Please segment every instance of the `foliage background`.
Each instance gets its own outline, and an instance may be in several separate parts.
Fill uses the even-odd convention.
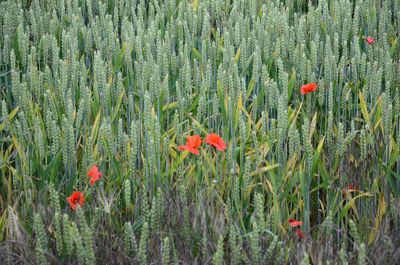
[[[190,0],[31,0],[0,0],[0,85],[1,89],[0,150],[0,260],[7,264],[26,263],[49,264],[118,264],[122,263],[161,264],[393,264],[399,263],[400,119],[400,59],[399,54],[400,2],[396,0],[332,1]],[[221,153],[203,144],[199,157],[177,150],[188,135],[199,134],[204,138],[210,132],[221,134],[229,148]],[[73,213],[65,200],[75,190],[84,191],[86,204]],[[88,185],[87,169],[97,163],[104,176],[93,188]],[[300,240],[289,225],[288,218],[302,220],[305,237]],[[300,85],[318,82],[318,91],[307,95],[299,94]],[[377,41],[370,46],[364,39],[369,35]]]

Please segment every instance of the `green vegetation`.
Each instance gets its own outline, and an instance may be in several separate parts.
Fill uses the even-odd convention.
[[[0,264],[311,264],[400,264],[400,0],[81,0],[2,0],[0,8]]]

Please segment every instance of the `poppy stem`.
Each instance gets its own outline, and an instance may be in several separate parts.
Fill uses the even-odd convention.
[[[216,152],[216,179],[218,183],[220,181],[219,177],[219,173],[218,170],[219,172],[218,161],[218,152]]]

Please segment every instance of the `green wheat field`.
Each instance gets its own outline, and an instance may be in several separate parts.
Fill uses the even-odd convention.
[[[258,265],[300,264],[305,265],[397,265],[400,261],[400,0],[0,0],[0,264],[70,264],[91,265],[95,264]]]

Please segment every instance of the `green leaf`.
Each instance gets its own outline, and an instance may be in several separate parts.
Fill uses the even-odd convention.
[[[365,99],[361,91],[359,91],[360,105],[362,114],[368,125],[370,125],[370,119],[366,104]]]
[[[193,11],[195,11],[196,12],[199,6],[199,2],[201,1],[197,0],[193,0],[192,7],[193,5]]]
[[[16,107],[4,120],[1,124],[0,122],[0,132],[2,131],[7,124],[8,123],[14,118],[17,113],[19,109],[19,107]]]
[[[320,141],[317,147],[317,148],[314,153],[312,169],[311,174],[315,174],[314,173],[318,167],[318,164],[321,153],[323,148],[325,136],[320,140]]]
[[[343,218],[347,213],[350,209],[351,208],[353,208],[356,215],[358,217],[357,209],[355,207],[355,202],[358,198],[365,197],[370,197],[373,195],[370,193],[362,193],[352,198],[351,198],[347,204],[342,208],[340,215],[340,219],[344,219]]]
[[[384,215],[385,215],[387,207],[386,204],[384,197],[385,196],[381,196],[380,199],[377,212],[375,218],[374,227],[370,232],[368,240],[368,245],[372,244],[375,239],[378,232],[381,228],[380,225],[382,221]]]
[[[234,58],[235,65],[237,62],[238,64],[238,62],[240,58],[241,51],[240,47],[239,47]]]
[[[202,56],[200,52],[194,47],[192,48],[194,49],[192,49],[194,57],[201,62],[202,60]]]
[[[262,174],[276,168],[280,166],[280,164],[272,164],[274,165],[269,165],[258,169],[254,171],[249,174],[250,176],[254,176],[257,175]]]
[[[121,92],[121,93],[118,98],[117,103],[115,107],[111,116],[111,118],[110,122],[112,123],[115,119],[117,115],[119,112],[120,107],[122,102],[122,100],[125,94],[125,92]]]
[[[91,136],[92,141],[92,145],[94,144],[96,139],[94,138],[98,136],[97,135],[100,125],[101,111],[99,111],[96,117],[92,128],[90,138]]]
[[[293,71],[288,84],[288,100],[290,100],[292,96],[296,81],[296,71]]]
[[[123,61],[126,50],[127,45],[124,43],[113,65],[113,74],[114,74],[121,68]]]
[[[255,81],[252,79],[251,79],[248,86],[246,93],[246,100],[249,98],[255,86]]]

